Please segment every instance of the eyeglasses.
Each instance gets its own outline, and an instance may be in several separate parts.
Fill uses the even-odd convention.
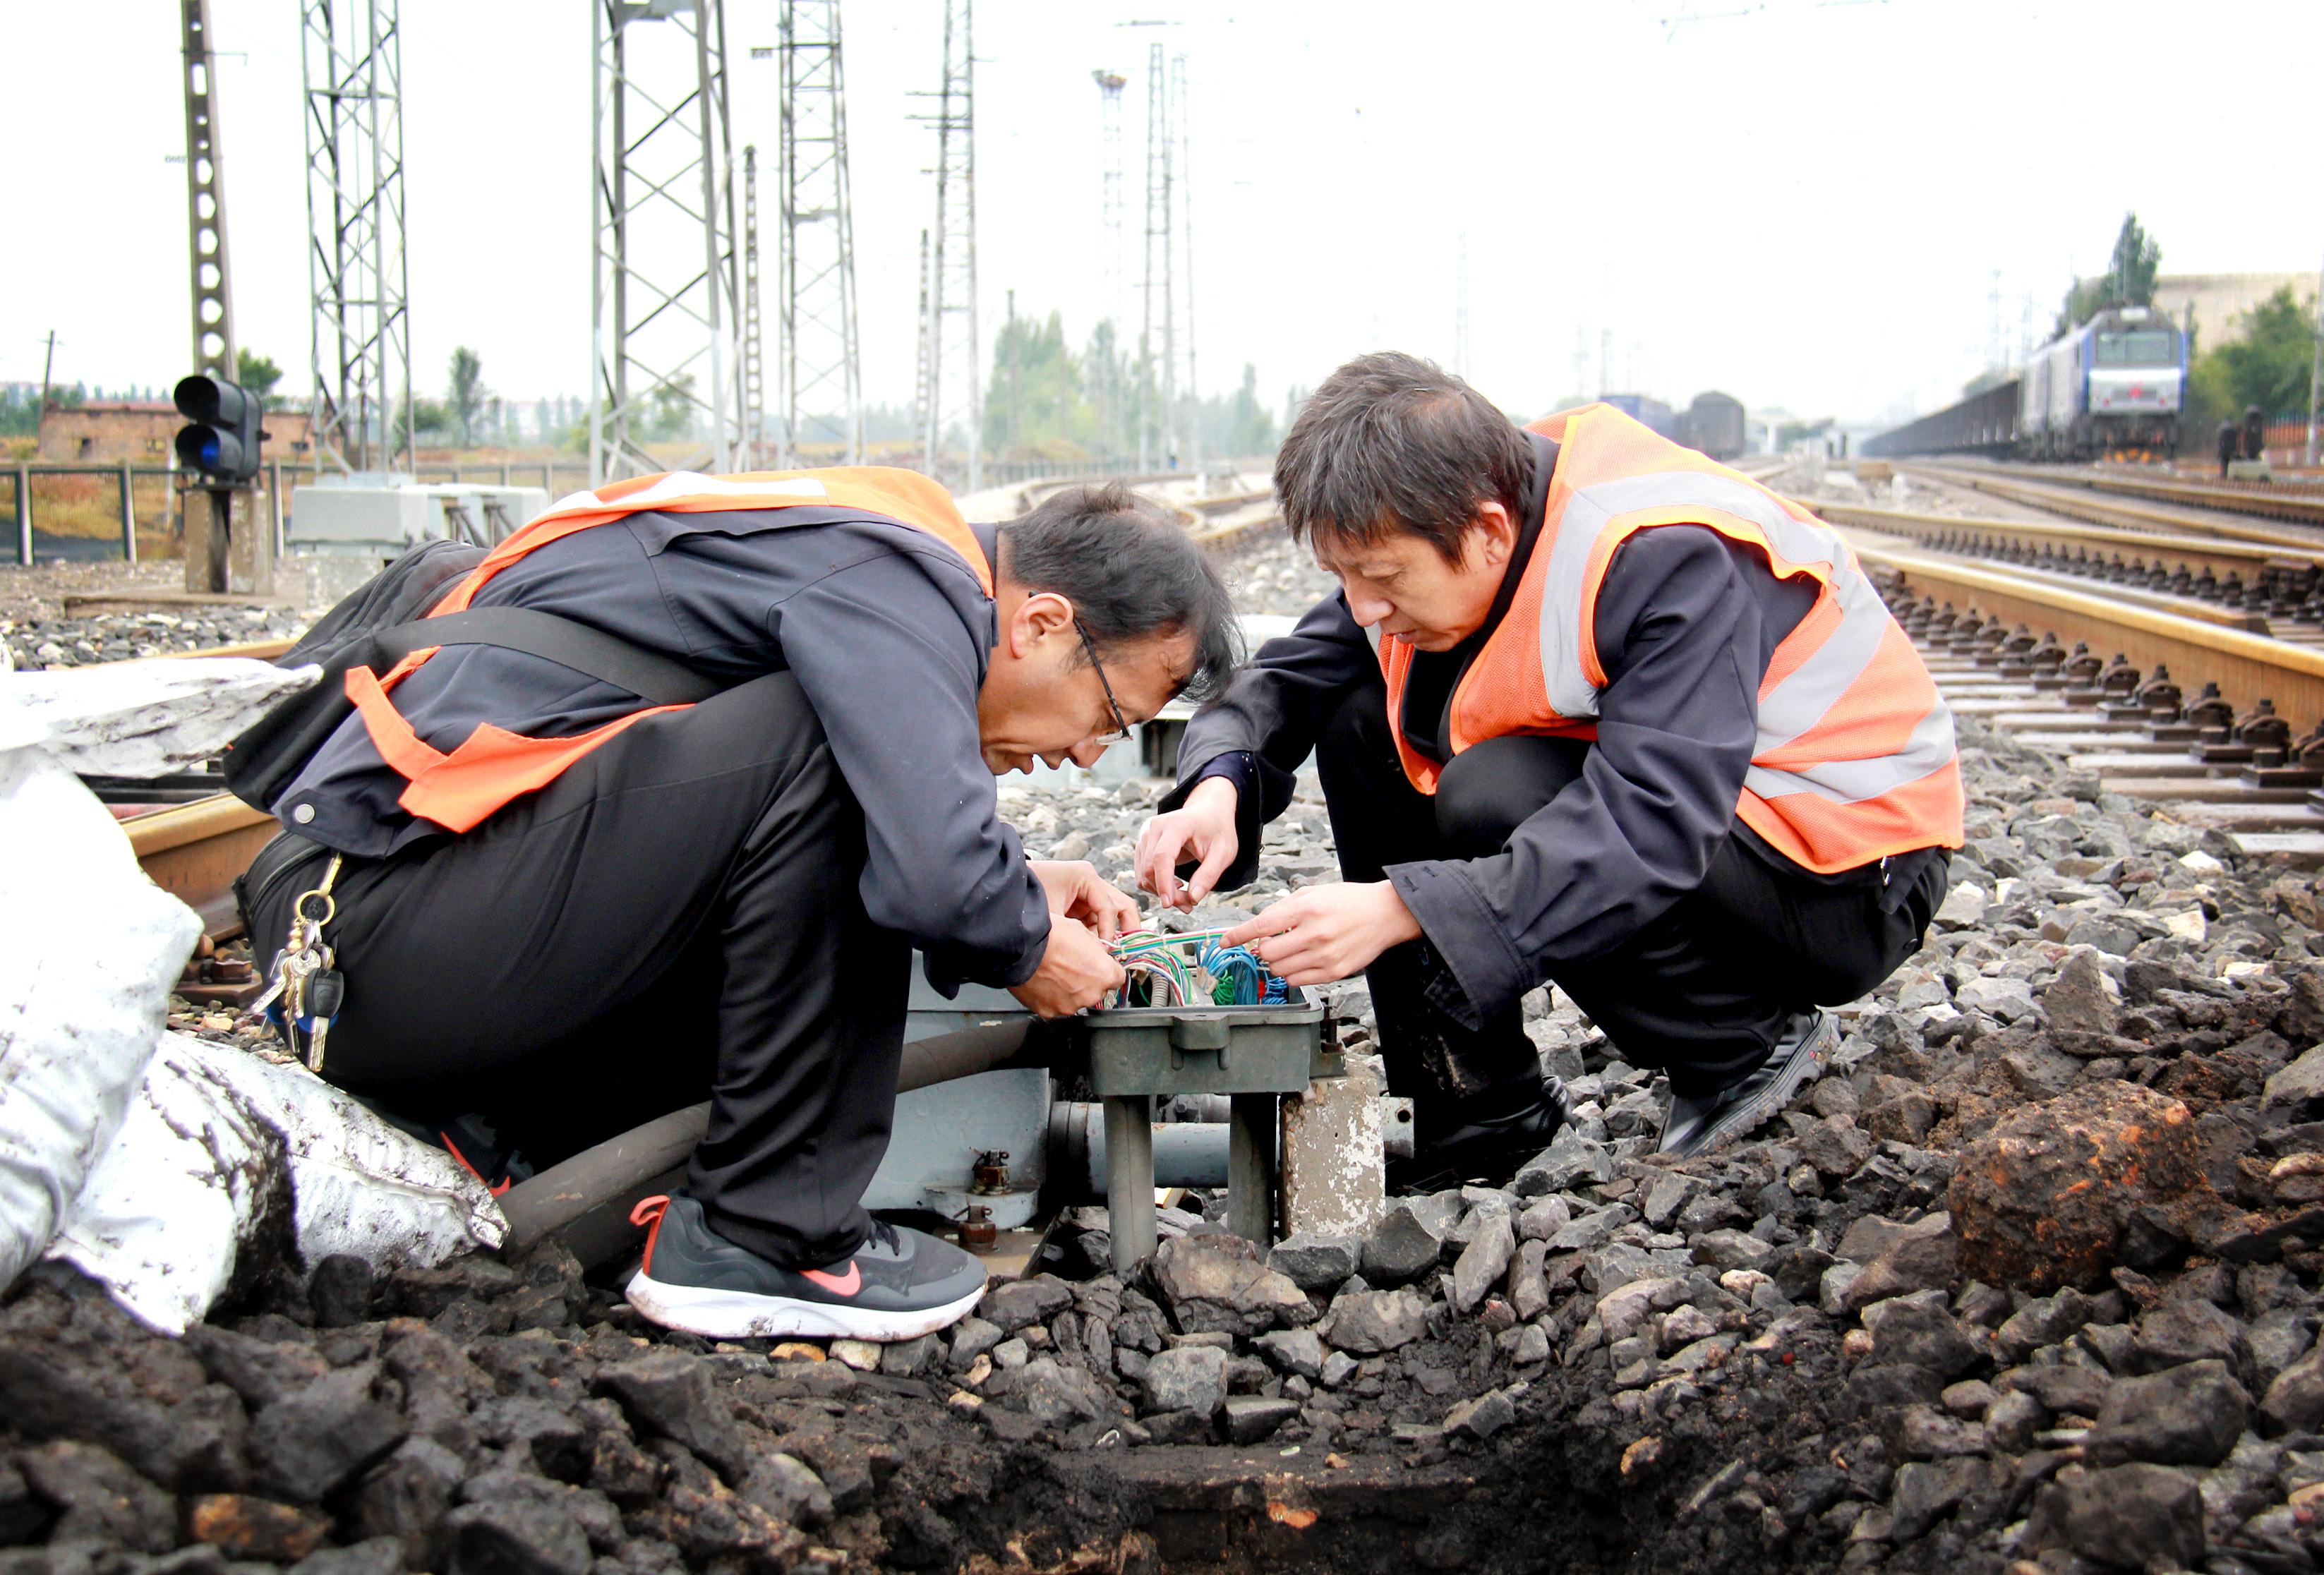
[[[1097,672],[1116,725],[1116,731],[1098,736],[1096,741],[1108,745],[1127,741],[1131,735],[1131,730],[1119,705],[1089,631],[1079,619],[1075,618],[1074,624],[1091,664]]]

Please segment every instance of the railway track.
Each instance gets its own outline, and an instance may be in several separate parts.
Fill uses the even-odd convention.
[[[2031,480],[2018,474],[1988,466],[1959,466],[1913,460],[1896,466],[1907,475],[1975,491],[2046,512],[2128,530],[2209,537],[2275,547],[2314,548],[2324,544],[2324,533],[2258,524],[2212,510],[2181,504],[2106,496],[2088,487],[2063,484],[2052,479]]]
[[[2212,537],[2127,531],[2109,527],[1966,518],[1817,500],[1810,503],[1825,520],[1914,541],[1927,551],[1988,559],[1999,568],[2166,612],[2297,644],[2324,645],[2324,541],[2310,547],[2278,547]]]
[[[2096,771],[2107,789],[2169,806],[2174,818],[2233,833],[2249,851],[2324,856],[2324,650],[2123,599],[2118,587],[2061,585],[2005,566],[1963,563],[1905,540],[1849,530],[1858,551],[1956,710],[2061,757],[2068,769]]]
[[[2107,467],[2088,468],[1995,465],[1991,468],[2003,474],[2058,485],[2079,487],[2104,493],[2241,514],[2255,515],[2324,527],[2324,489],[2312,483],[2209,481]]]

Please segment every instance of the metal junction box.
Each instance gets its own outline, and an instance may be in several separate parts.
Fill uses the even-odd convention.
[[[1324,1007],[1295,986],[1286,1003],[1279,1006],[1183,1006],[1113,1009],[1084,1018],[1093,1090],[1101,1097],[1200,1093],[1298,1093],[1313,1080],[1343,1075],[1339,1054],[1324,1045]]]

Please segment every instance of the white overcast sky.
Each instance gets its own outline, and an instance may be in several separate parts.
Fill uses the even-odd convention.
[[[1459,240],[1467,235],[1473,380],[1519,416],[1596,385],[1601,334],[1611,333],[1613,381],[1679,401],[1715,385],[1758,405],[1868,420],[1944,402],[1985,362],[1996,269],[2013,345],[2026,295],[2043,328],[2073,270],[2096,272],[2127,207],[2161,240],[2166,272],[2314,268],[2324,253],[2324,208],[2307,180],[2324,7],[2308,0],[2190,5],[2125,0],[1582,0],[1193,4],[1184,0],[984,0],[976,15],[980,249],[985,345],[1013,286],[1021,311],[1061,309],[1076,345],[1103,309],[1096,66],[1128,74],[1126,183],[1133,227],[1140,194],[1145,54],[1154,39],[1190,59],[1197,339],[1205,391],[1231,384],[1249,361],[1270,405],[1353,354],[1384,345],[1452,359]],[[402,0],[412,358],[420,390],[439,391],[452,346],[475,345],[494,390],[523,400],[588,388],[590,124],[588,7],[573,0]],[[37,380],[51,328],[60,381],[165,386],[189,365],[185,206],[175,0],[9,5],[0,22],[0,103],[13,149],[0,239],[0,380]],[[848,0],[844,10],[865,387],[875,401],[909,402],[918,232],[932,217],[931,132],[908,119],[939,74],[941,0]],[[238,338],[309,381],[297,0],[215,0]],[[737,139],[773,147],[775,66],[747,56],[775,35],[776,0],[728,0]],[[1589,369],[1575,385],[1577,329]]]

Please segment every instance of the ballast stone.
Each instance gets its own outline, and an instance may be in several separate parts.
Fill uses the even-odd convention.
[[[1294,1326],[1314,1322],[1316,1314],[1304,1292],[1289,1277],[1260,1264],[1253,1245],[1237,1237],[1204,1233],[1163,1241],[1155,1257],[1154,1279],[1171,1316],[1182,1331],[1256,1335],[1280,1325]]]

